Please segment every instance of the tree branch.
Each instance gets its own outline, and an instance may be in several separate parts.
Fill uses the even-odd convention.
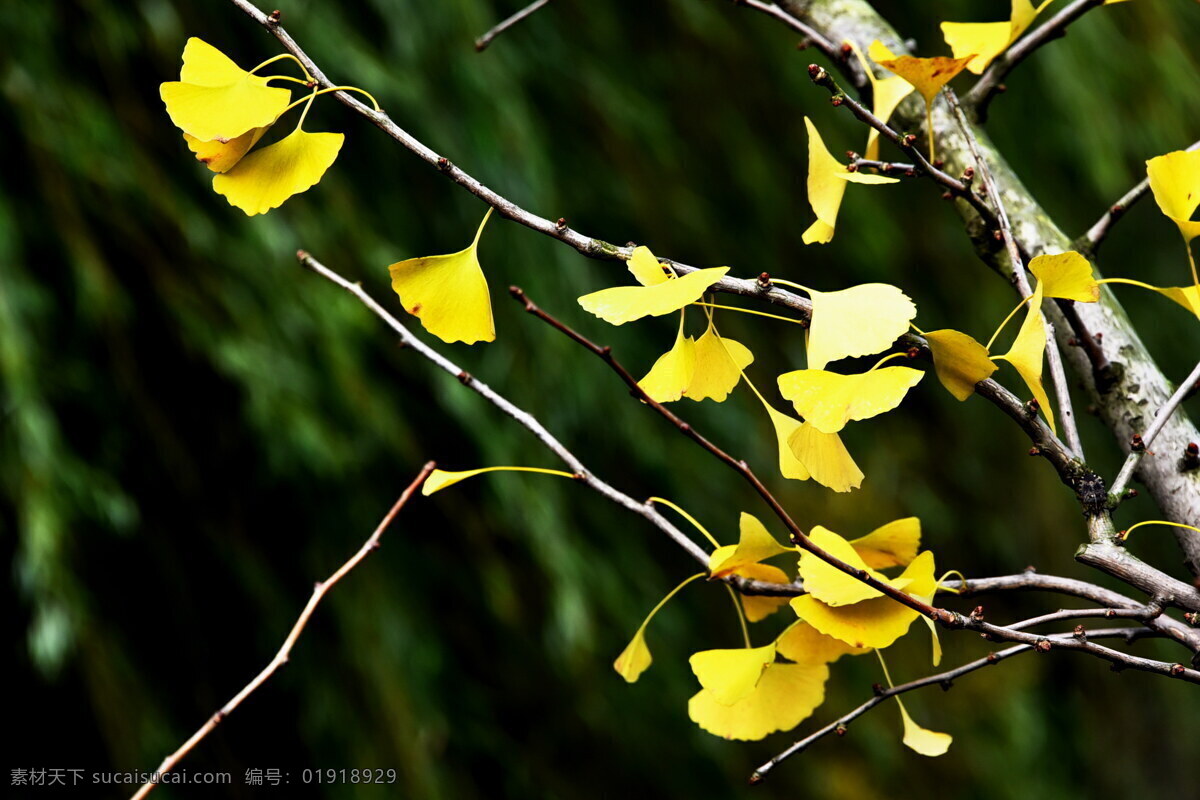
[[[928,686],[939,685],[946,691],[957,678],[988,666],[994,665],[1013,656],[1037,649],[1033,644],[1018,644],[950,670],[876,692],[874,696],[856,708],[797,742],[759,767],[750,778],[751,785],[761,782],[772,769],[784,760],[803,751],[816,742],[832,733],[844,735],[849,724],[876,706],[895,696]],[[1111,638],[1124,638],[1128,642],[1154,635],[1151,631],[1141,628],[1118,628],[1094,631],[1087,634],[1090,639]],[[1045,637],[1046,642],[1073,638],[1074,633],[1061,633]]]
[[[495,38],[550,3],[552,0],[536,0],[502,21],[475,40],[475,50],[480,53],[487,48]]]
[[[1091,9],[1101,6],[1105,0],[1076,0],[1027,36],[1019,40],[1004,53],[994,59],[984,73],[964,98],[964,102],[971,107],[977,120],[981,122],[986,120],[988,108],[992,99],[1002,88],[1004,79],[1019,64],[1044,44],[1065,35],[1068,26]]]
[[[256,677],[223,706],[181,746],[164,760],[155,772],[156,777],[171,772],[186,755],[246,699],[288,661],[291,651],[323,597],[344,577],[371,553],[379,548],[381,536],[401,510],[435,467],[434,462],[428,462],[404,491],[360,549],[325,581],[317,583],[309,600],[275,657]],[[158,784],[156,779],[145,782],[133,796],[133,800],[140,800],[148,795]]]
[[[1149,181],[1148,176],[1138,183],[1107,209],[1105,213],[1073,244],[1073,248],[1092,259],[1116,222],[1135,204],[1149,192]],[[1186,151],[1193,151],[1200,148],[1200,140],[1187,147]]]
[[[950,612],[935,608],[849,564],[839,559],[813,543],[756,475],[745,460],[736,459],[714,444],[666,407],[646,394],[637,381],[613,356],[611,347],[597,345],[537,306],[519,287],[512,286],[509,290],[514,299],[522,303],[526,311],[565,335],[605,362],[629,388],[631,395],[649,406],[672,424],[683,434],[743,477],[767,504],[788,530],[793,544],[896,601],[934,620],[943,621],[950,619]]]
[[[1124,496],[1124,492],[1138,465],[1171,417],[1181,405],[1192,389],[1200,379],[1200,361],[1186,377],[1169,399],[1158,411],[1153,421],[1143,434],[1134,437],[1130,451],[1110,490],[1116,502],[1120,502]]]
[[[973,131],[952,89],[945,86],[943,93],[957,121],[973,157],[979,174],[994,204],[999,231],[1010,260],[1012,279],[1023,299],[1033,294],[1025,272],[1026,266],[1013,232],[1002,197],[989,167],[981,154]],[[1052,325],[1046,322],[1047,333],[1045,350],[1059,407],[1060,416],[1069,447],[1073,454],[1082,461],[1085,457],[1077,427],[1058,343]]]

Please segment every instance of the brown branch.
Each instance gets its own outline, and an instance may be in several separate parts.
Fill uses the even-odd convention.
[[[1000,235],[1003,240],[1010,259],[1013,280],[1023,298],[1031,296],[1032,291],[1025,272],[1025,263],[1012,229],[1002,197],[989,166],[982,156],[973,130],[963,111],[953,90],[946,86],[943,93],[956,119],[976,163],[976,167],[995,206]],[[1068,446],[1074,455],[1082,461],[1084,454],[1071,401],[1061,354],[1053,326],[1046,320],[1046,343],[1045,350]]]
[[[206,721],[196,732],[173,753],[165,758],[154,774],[158,776],[171,772],[188,753],[280,668],[287,663],[292,649],[324,596],[344,577],[371,553],[379,548],[381,536],[435,467],[434,462],[428,462],[404,491],[359,550],[327,579],[316,584],[309,600],[274,658],[258,675]],[[133,800],[142,800],[159,784],[155,778],[143,784],[133,796]]]
[[[833,733],[844,735],[849,724],[856,719],[892,697],[928,686],[939,685],[945,690],[951,689],[953,680],[972,672],[996,664],[1013,656],[1037,649],[1034,644],[1018,644],[947,671],[932,675],[877,692],[861,705],[792,745],[760,766],[751,776],[750,781],[753,785],[761,782],[772,769],[784,760],[803,751],[819,740]],[[1090,639],[1113,638],[1124,638],[1128,642],[1154,635],[1151,631],[1141,628],[1100,629],[1086,634]],[[1045,637],[1045,641],[1056,641],[1073,637],[1074,633],[1061,633]]]
[[[735,458],[710,441],[661,403],[653,399],[639,386],[638,382],[613,356],[611,347],[597,345],[573,329],[540,308],[518,287],[512,286],[509,290],[514,299],[523,304],[526,311],[565,335],[605,362],[629,388],[632,396],[648,405],[672,424],[683,434],[743,477],[767,504],[788,530],[792,543],[854,578],[927,617],[939,621],[951,620],[951,612],[935,608],[839,559],[813,543],[756,475],[745,460]]]
[[[1065,35],[1068,26],[1091,9],[1101,6],[1105,0],[1075,0],[1048,21],[1017,42],[1004,53],[995,59],[964,98],[964,102],[971,108],[977,120],[981,122],[986,120],[989,105],[994,96],[1003,89],[1003,81],[1014,68],[1043,45]]]
[[[792,30],[804,36],[804,44],[814,46],[819,50],[859,89],[869,88],[871,84],[867,76],[851,65],[850,50],[843,50],[840,44],[836,44],[812,27],[775,4],[758,0],[732,0],[733,4],[743,6],[762,13],[781,22]]]
[[[1149,193],[1149,181],[1147,177],[1134,186],[1112,205],[1105,212],[1073,245],[1073,248],[1092,259],[1116,222],[1135,204]],[[1187,147],[1187,151],[1200,150],[1200,140]]]
[[[475,48],[477,52],[481,52],[487,48],[494,39],[550,3],[552,0],[536,0],[505,19],[476,39]]]

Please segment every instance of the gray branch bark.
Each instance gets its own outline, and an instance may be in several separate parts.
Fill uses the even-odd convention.
[[[1098,304],[1074,304],[1074,313],[1083,330],[1077,332],[1057,304],[1049,301],[1044,307],[1072,371],[1122,448],[1128,453],[1133,435],[1143,434],[1158,409],[1171,397],[1174,387],[1149,354],[1121,305],[1105,286]],[[1155,455],[1142,458],[1137,476],[1169,520],[1195,525],[1200,524],[1200,470],[1181,471],[1179,461],[1188,443],[1200,440],[1196,425],[1181,411],[1172,416],[1159,435]],[[1013,227],[1013,232],[1027,257],[1071,249],[1071,240],[1039,205],[977,124],[974,129],[984,157],[988,160]],[[849,39],[865,50],[877,38],[897,53],[909,52],[898,33],[864,0],[779,0],[780,6],[836,43]],[[974,163],[968,144],[944,102],[936,104],[933,123],[945,172],[955,175]],[[982,234],[977,213],[963,202],[957,204],[981,257],[1002,275],[1015,283],[1001,244]],[[1176,535],[1189,570],[1200,576],[1200,533],[1177,529]],[[1068,346],[1067,340],[1082,335],[1102,334],[1101,347],[1108,363],[1103,370],[1095,370],[1084,348]],[[923,125],[921,100],[911,96],[893,118],[895,128],[916,130]]]

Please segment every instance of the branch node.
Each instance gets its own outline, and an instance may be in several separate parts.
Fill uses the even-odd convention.
[[[268,24],[274,26],[279,25],[282,15],[281,10],[275,9],[269,14],[267,20]]]
[[[1052,648],[1052,642],[1048,639],[1041,639],[1035,646],[1036,651],[1040,653],[1048,653]]]
[[[471,375],[465,370],[460,370],[456,377],[464,385],[469,385],[473,379]]]

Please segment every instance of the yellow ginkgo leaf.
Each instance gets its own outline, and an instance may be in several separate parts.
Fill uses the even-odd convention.
[[[840,640],[821,633],[802,620],[797,620],[780,635],[776,642],[776,648],[779,655],[798,663],[814,665],[832,663],[844,655],[860,655],[870,652],[870,648],[859,648],[853,647]]]
[[[960,401],[964,401],[974,393],[976,384],[988,378],[997,368],[990,358],[987,349],[970,336],[955,330],[944,329],[929,332],[924,335],[932,354],[936,373],[943,386]]]
[[[640,676],[652,664],[652,655],[644,639],[645,627],[638,629],[633,638],[613,663],[614,670],[628,683],[635,683]]]
[[[1200,220],[1191,219],[1200,203],[1200,150],[1176,151],[1146,161],[1150,188],[1162,213],[1175,222],[1187,243],[1200,234]]]
[[[1036,399],[1052,430],[1056,430],[1054,418],[1047,394],[1042,384],[1043,358],[1047,341],[1046,329],[1041,308],[1043,287],[1039,284],[1029,302],[1029,307],[1025,318],[1015,340],[1007,353],[997,358],[1008,362],[1015,368]]]
[[[160,84],[160,96],[173,123],[187,133],[202,141],[234,139],[253,129],[270,126],[289,105],[291,94],[287,89],[267,86],[267,78],[244,71],[217,49],[193,36],[185,46],[180,81]]]
[[[793,429],[786,443],[798,464],[818,483],[836,492],[846,492],[860,487],[864,476],[846,448],[838,434],[824,433],[806,421]]]
[[[585,310],[615,325],[619,325],[648,316],[661,316],[679,310],[697,300],[714,284],[721,280],[728,271],[728,266],[702,269],[649,286],[622,286],[601,290],[578,298],[578,302]]]
[[[829,242],[833,237],[837,214],[848,182],[867,184],[896,183],[897,179],[850,170],[829,153],[819,133],[809,118],[804,117],[808,133],[808,150],[809,158],[807,184],[808,200],[818,218],[803,235],[802,239],[805,244]]]
[[[1033,275],[1037,278],[1046,298],[1060,298],[1079,302],[1090,303],[1098,301],[1100,294],[1100,286],[1094,277],[1091,264],[1084,256],[1073,250],[1058,254],[1036,256],[1030,261],[1029,268]]]
[[[649,372],[639,381],[638,386],[653,400],[660,403],[678,401],[692,382],[697,363],[696,342],[690,337],[684,336],[682,322],[674,344],[668,352],[659,357]]]
[[[1200,287],[1194,286],[1186,287],[1166,287],[1162,288],[1154,287],[1156,291],[1194,313],[1198,317],[1200,317]]]
[[[204,163],[211,172],[224,173],[236,165],[267,131],[267,127],[253,129],[233,139],[223,140],[201,141],[185,132],[184,138],[189,148],[200,162]]]
[[[829,362],[851,357],[870,355],[883,351],[908,330],[909,323],[918,313],[914,304],[898,287],[880,283],[869,283],[834,292],[809,291],[812,304],[812,314],[807,345],[808,365],[809,369],[824,369]]]
[[[922,728],[912,720],[898,695],[896,698],[899,705],[903,721],[904,731],[903,743],[911,749],[918,753],[926,756],[935,757],[942,755],[948,750],[952,742],[952,736],[948,734],[937,732]]]
[[[799,562],[799,574],[809,595],[832,607],[851,605],[867,599],[884,596],[882,592],[866,584],[858,578],[835,567],[810,552],[803,552]],[[809,539],[816,545],[834,557],[856,569],[863,570],[872,577],[882,582],[887,582],[887,577],[871,569],[855,549],[846,539],[818,524],[809,533]]]
[[[884,569],[895,566],[905,566],[911,563],[918,553],[921,537],[920,520],[916,517],[908,517],[889,522],[866,535],[848,542],[866,564],[873,569]]]
[[[335,161],[344,141],[344,135],[337,133],[311,133],[298,129],[279,141],[246,155],[229,172],[213,175],[213,190],[225,197],[230,204],[242,210],[249,216],[265,213],[280,206],[289,198],[314,186]]]
[[[920,381],[925,373],[908,367],[884,367],[860,374],[846,375],[815,369],[798,370],[780,375],[777,380],[781,394],[792,403],[798,415],[823,433],[837,433],[850,421],[865,420],[896,408],[909,390]]]
[[[872,87],[872,113],[883,122],[887,122],[898,106],[913,90],[912,84],[898,76],[880,78],[876,77],[871,67],[856,43],[848,39],[844,42],[849,45],[855,54]],[[879,156],[879,131],[872,127],[869,132],[864,157],[869,160],[877,160]]]
[[[739,342],[720,336],[711,324],[695,343],[695,368],[691,381],[682,395],[696,401],[710,399],[722,403],[741,379],[742,371],[753,362],[754,356],[748,348]]]
[[[464,471],[445,471],[437,468],[427,477],[422,486],[422,495],[428,496],[470,478],[483,474],[495,472],[519,472],[545,474],[573,479],[577,478],[576,474],[559,470],[519,466],[494,466]]]
[[[940,24],[945,40],[956,58],[973,56],[966,68],[976,74],[981,74],[995,57],[1001,54],[1027,30],[1037,16],[1052,0],[1047,0],[1035,8],[1030,0],[1012,0],[1010,20],[1006,22],[969,23],[944,22]]]
[[[824,700],[824,687],[828,677],[828,667],[824,665],[775,663],[766,669],[752,692],[736,703],[727,705],[718,702],[710,691],[702,690],[690,699],[688,709],[690,718],[708,732],[727,739],[744,740],[759,740],[774,732],[791,730],[810,715]]]
[[[743,610],[749,623],[763,620],[788,603],[789,598],[784,596],[755,595],[739,594]],[[748,579],[785,585],[791,583],[786,573],[772,565],[757,563],[743,565],[733,570],[733,574]]]
[[[819,631],[856,647],[886,648],[906,633],[915,619],[920,616],[917,611],[889,597],[877,597],[846,606],[832,607],[807,594],[791,599],[790,604],[797,616]],[[925,551],[915,558],[893,585],[903,585],[903,590],[914,596],[929,596],[937,589],[932,551]]]
[[[419,319],[426,330],[448,343],[459,341],[470,344],[480,341],[489,342],[495,340],[495,330],[487,282],[478,260],[477,249],[483,229],[492,213],[489,207],[471,245],[456,253],[409,259],[389,265],[392,286],[406,311]]]
[[[667,282],[671,277],[647,246],[639,246],[634,249],[627,263],[629,270],[641,286],[651,286]]]
[[[764,401],[764,405],[771,420],[777,441],[779,456],[779,467],[781,475],[785,478],[797,480],[808,480],[812,475],[796,455],[790,443],[793,436],[803,427],[803,423],[796,419],[776,410]]]
[[[792,547],[780,544],[757,518],[750,514],[742,512],[739,519],[739,541],[737,545],[727,545],[716,549],[709,558],[709,570],[712,578],[721,578],[741,568],[787,552],[794,551]]]
[[[767,666],[775,661],[775,644],[771,643],[757,648],[718,649],[694,653],[688,661],[700,684],[710,693],[713,700],[722,705],[730,705],[743,699],[754,690]]]
[[[910,84],[922,95],[927,104],[931,103],[942,87],[962,71],[973,58],[974,54],[954,58],[944,57],[920,58],[906,55],[898,56],[876,39],[869,48],[868,53],[873,60],[881,66],[906,80]]]

